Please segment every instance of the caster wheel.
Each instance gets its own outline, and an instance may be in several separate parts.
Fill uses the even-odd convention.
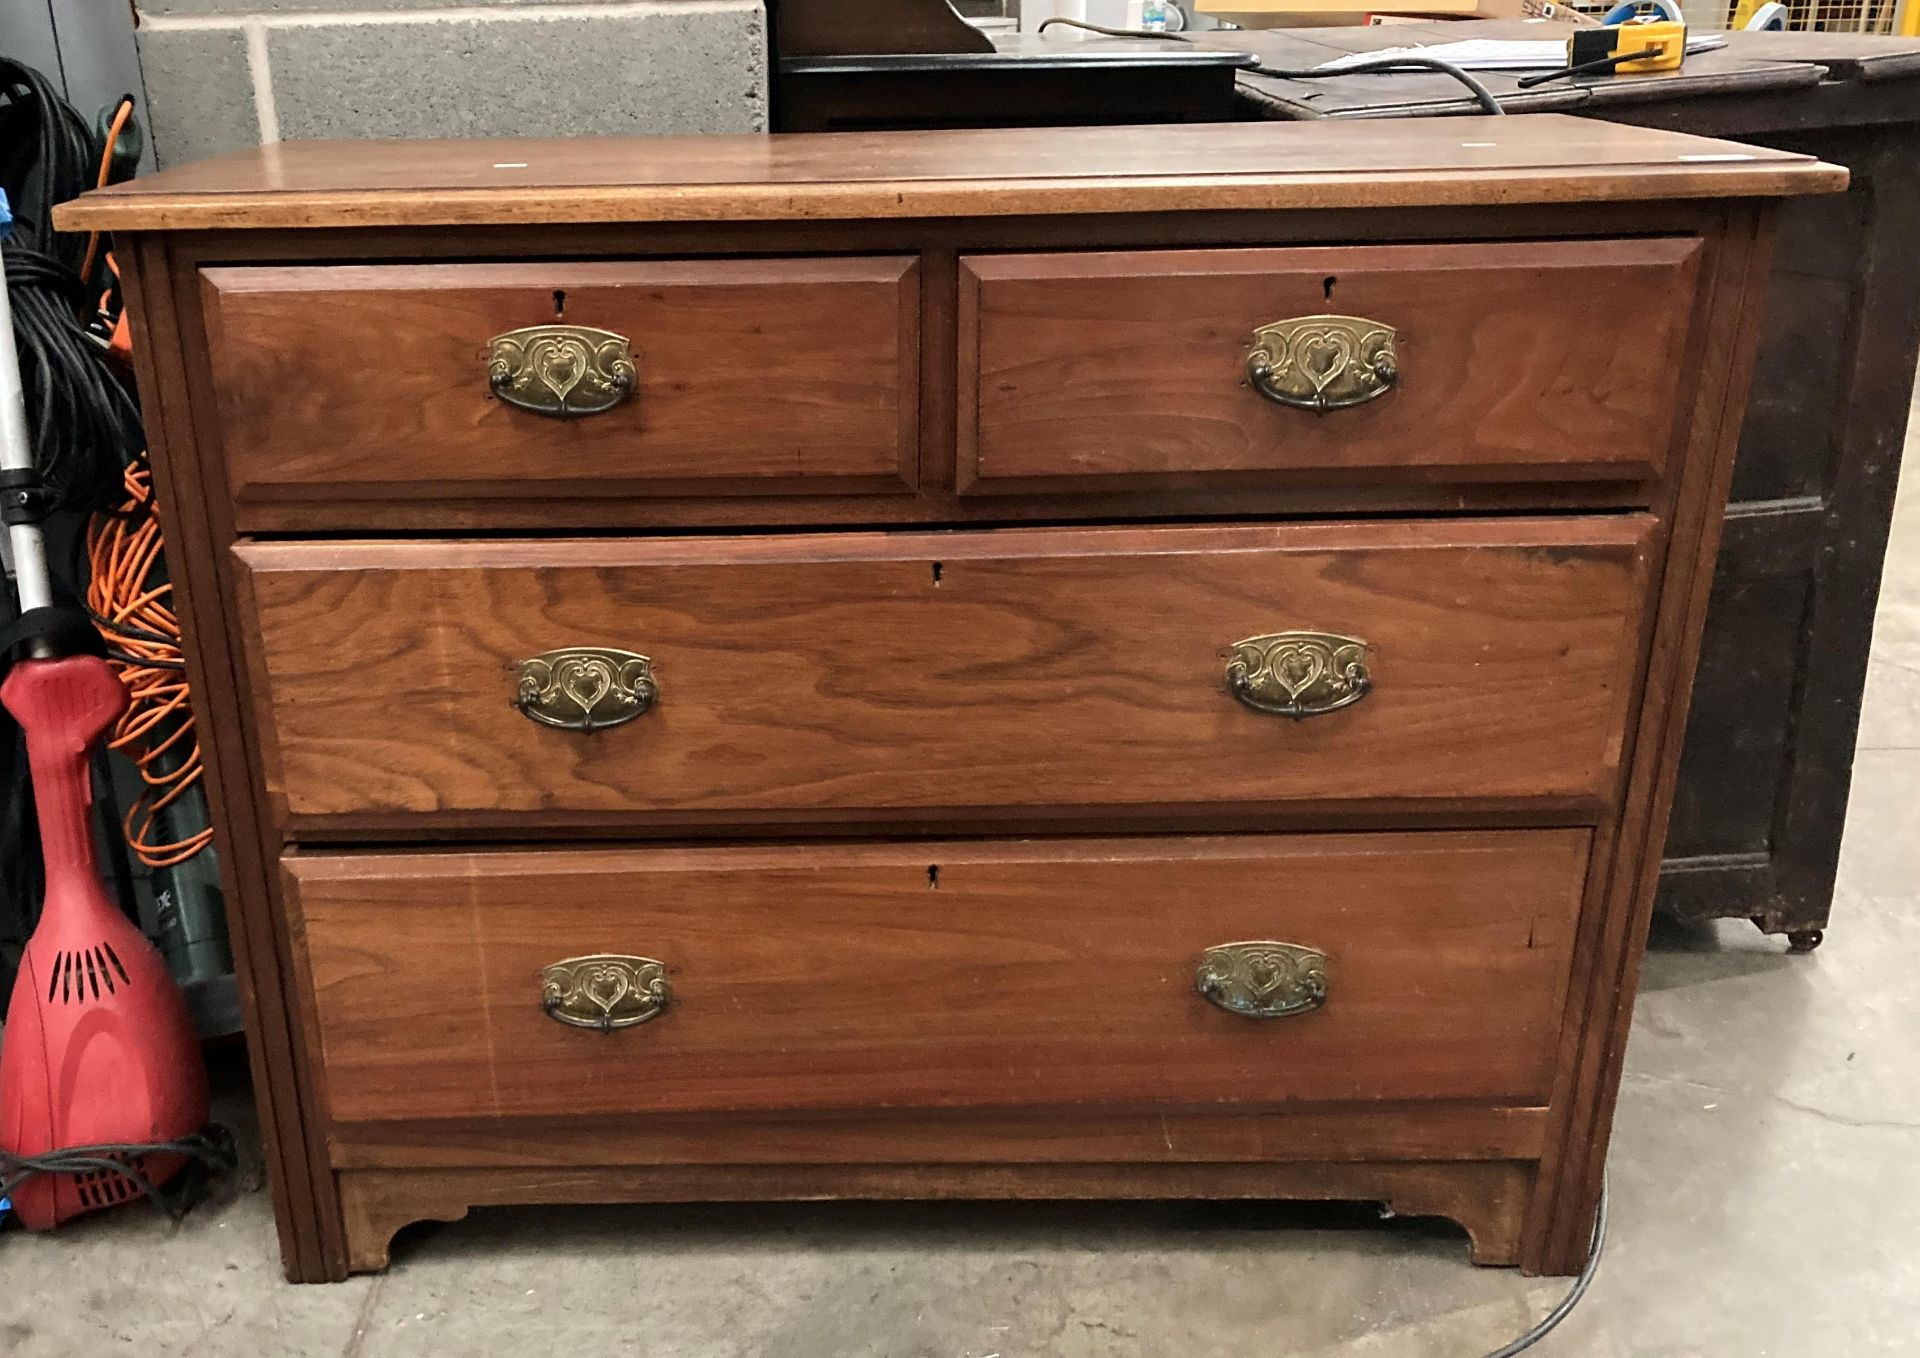
[[[1809,953],[1819,947],[1825,936],[1820,929],[1791,931],[1787,935],[1790,952],[1796,954]]]

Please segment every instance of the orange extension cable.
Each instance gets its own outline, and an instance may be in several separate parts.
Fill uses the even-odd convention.
[[[109,659],[131,694],[130,706],[117,725],[107,748],[123,751],[138,768],[145,785],[126,815],[124,830],[131,851],[150,868],[172,867],[195,856],[212,840],[211,827],[176,842],[153,842],[157,814],[201,780],[204,766],[191,712],[178,622],[171,605],[172,585],[162,577],[164,541],[153,508],[151,470],[143,457],[125,469],[126,498],[120,508],[95,516],[86,535],[91,568],[87,602],[110,649]],[[177,750],[178,763],[162,771],[162,757]]]
[[[130,706],[116,727],[107,747],[125,753],[140,772],[144,787],[127,812],[123,829],[129,848],[147,867],[162,868],[182,864],[205,848],[213,836],[210,826],[180,841],[154,842],[157,814],[199,783],[203,774],[202,758],[190,706],[178,622],[171,605],[172,586],[164,577],[164,542],[154,509],[150,466],[143,455],[124,469],[124,502],[94,518],[86,532],[90,567],[88,605],[109,648],[109,662],[130,692]],[[97,179],[100,188],[109,182],[113,152],[134,108],[130,96],[118,105],[105,137]],[[113,314],[108,294],[101,309],[113,323],[114,347],[123,350],[126,332],[125,316]],[[98,233],[90,233],[81,278],[91,281],[99,243]],[[105,262],[116,277],[118,272],[110,252]]]
[[[133,113],[135,105],[131,95],[123,97],[117,108],[106,133],[95,188],[99,189],[107,187],[111,175],[112,157],[119,138]],[[83,283],[91,282],[99,243],[99,231],[89,232],[88,242],[79,276]]]

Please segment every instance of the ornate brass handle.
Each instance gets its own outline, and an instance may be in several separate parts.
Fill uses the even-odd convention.
[[[1385,395],[1396,384],[1399,371],[1395,328],[1365,318],[1337,315],[1316,315],[1278,321],[1256,329],[1245,366],[1248,381],[1262,396],[1284,405],[1321,412],[1357,405]]]
[[[519,666],[514,704],[527,718],[544,725],[586,733],[630,722],[653,708],[660,694],[647,656],[613,648],[569,646],[524,660]]]
[[[614,332],[572,325],[544,325],[514,330],[494,337],[488,344],[488,378],[491,389],[505,403],[527,411],[562,418],[594,414],[616,407],[632,393],[638,376],[627,338]]]
[[[1311,631],[1290,631],[1249,638],[1235,643],[1225,669],[1227,689],[1243,704],[1257,711],[1300,719],[1337,710],[1359,701],[1371,691],[1372,681],[1367,660],[1368,643],[1361,639]]]
[[[1270,1019],[1306,1013],[1324,1005],[1328,992],[1325,953],[1302,945],[1265,940],[1228,943],[1207,948],[1196,968],[1196,990],[1208,1001],[1229,1012],[1253,1018]]]
[[[662,962],[640,956],[592,955],[555,962],[542,970],[542,1011],[562,1024],[606,1033],[643,1023],[662,1014],[672,997]]]

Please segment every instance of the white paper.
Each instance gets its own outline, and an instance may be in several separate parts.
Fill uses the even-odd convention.
[[[1413,56],[1441,60],[1464,70],[1509,70],[1551,69],[1567,65],[1567,46],[1564,40],[1508,40],[1474,39],[1355,53],[1322,63],[1313,69],[1321,71],[1338,71],[1358,65]],[[1685,48],[1689,54],[1725,46],[1726,35],[1713,33],[1689,37]]]

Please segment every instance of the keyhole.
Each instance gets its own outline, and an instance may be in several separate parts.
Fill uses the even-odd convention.
[[[1337,277],[1333,276],[1327,276],[1322,280],[1323,292],[1323,299],[1330,303],[1333,290],[1337,281]]]
[[[933,585],[937,587],[941,584],[943,573],[943,563],[939,561],[935,561],[931,563],[931,576]]]
[[[561,320],[564,316],[564,309],[566,301],[566,291],[555,289],[552,294],[555,310],[555,318]]]
[[[939,885],[939,879],[940,869],[938,865],[928,865],[927,874],[929,889],[937,889]]]

